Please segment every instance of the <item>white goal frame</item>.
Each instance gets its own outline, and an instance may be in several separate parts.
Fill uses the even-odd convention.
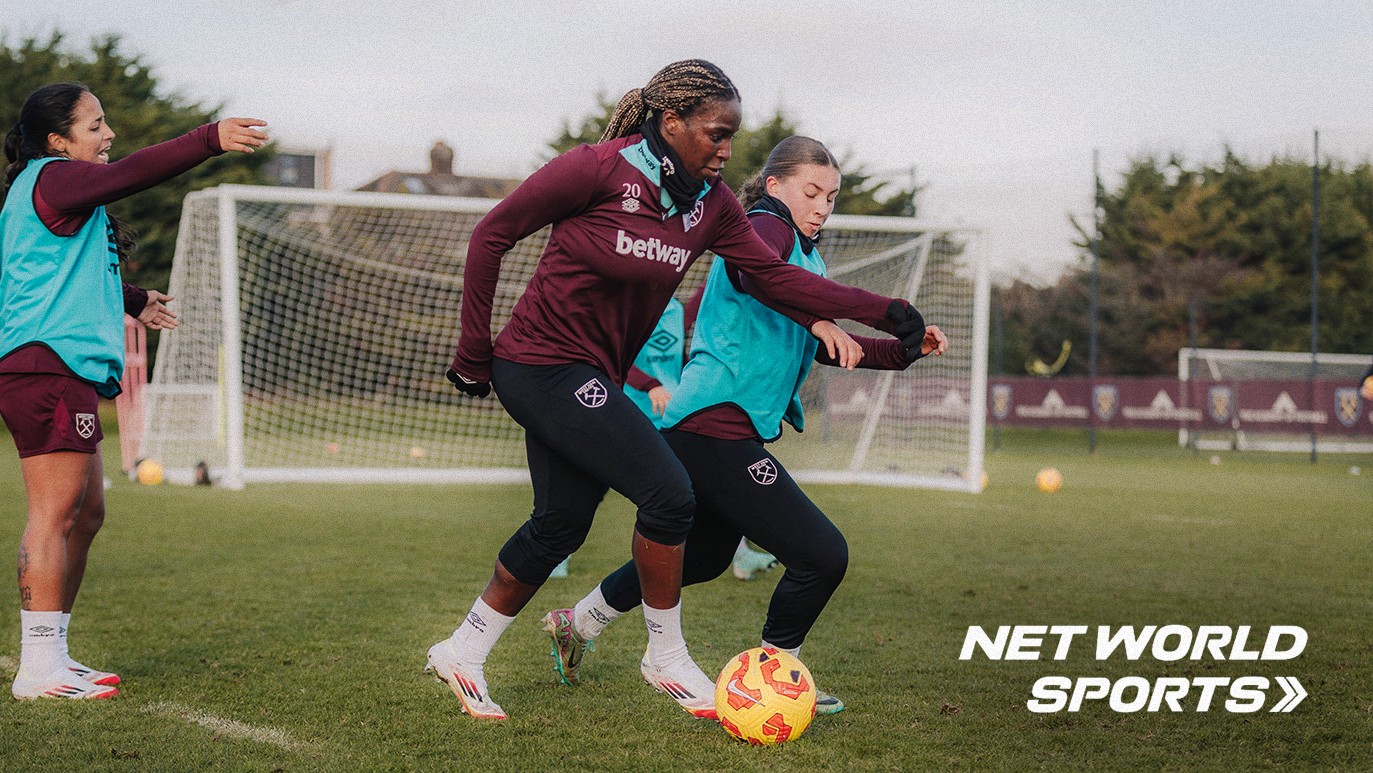
[[[164,331],[148,394],[144,446],[147,457],[162,455],[169,482],[191,483],[197,461],[212,457],[211,472],[217,484],[239,490],[247,484],[276,482],[493,483],[528,482],[528,469],[512,466],[428,467],[384,466],[258,466],[245,453],[244,338],[240,267],[245,238],[240,227],[240,205],[246,203],[315,207],[323,211],[348,207],[417,212],[484,214],[499,202],[489,199],[359,192],[338,192],[265,186],[221,185],[186,197],[170,288],[183,316],[215,311],[221,333],[217,381],[190,383],[169,372],[187,345],[180,330]],[[988,271],[978,229],[899,218],[834,215],[826,229],[874,230],[889,234],[911,234],[900,246],[917,265],[900,287],[871,288],[883,294],[909,298],[923,311],[921,289],[927,263],[937,239],[959,243],[957,256],[972,290],[971,308],[960,308],[967,331],[951,345],[965,348],[968,364],[948,409],[966,451],[939,471],[902,472],[889,463],[885,469],[872,469],[867,457],[875,434],[898,409],[892,386],[901,378],[920,378],[923,360],[904,373],[880,372],[876,396],[869,398],[857,447],[846,463],[818,470],[787,462],[793,477],[802,482],[856,483],[978,492],[982,489],[990,296]],[[198,260],[201,280],[218,285],[203,302],[182,300],[193,296],[190,275]],[[845,283],[845,275],[883,258],[879,255],[847,266],[831,266],[830,277]],[[213,230],[214,249],[192,245]],[[205,280],[206,260],[218,264]],[[191,224],[193,209],[201,213],[199,226]],[[213,223],[203,213],[213,207]]]
[[[1291,375],[1282,378],[1274,377],[1267,380],[1282,381],[1301,381],[1309,378],[1313,361],[1311,352],[1294,352],[1200,348],[1182,348],[1178,354],[1178,377],[1185,394],[1192,379],[1204,381],[1242,381],[1250,379],[1222,371],[1273,365],[1287,370]],[[1312,451],[1312,440],[1309,431],[1303,432],[1301,423],[1292,432],[1280,433],[1244,428],[1236,418],[1228,431],[1183,423],[1179,428],[1178,441],[1180,447],[1188,446],[1201,450],[1224,450],[1301,453]],[[1354,385],[1369,366],[1371,355],[1361,354],[1318,353],[1314,356],[1317,375],[1321,380],[1342,380]],[[1314,450],[1319,453],[1373,453],[1373,442],[1341,439],[1332,435],[1317,435]],[[1198,373],[1191,372],[1194,359],[1198,364]]]

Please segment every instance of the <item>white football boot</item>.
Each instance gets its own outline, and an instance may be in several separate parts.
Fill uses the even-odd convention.
[[[715,683],[706,676],[689,656],[668,667],[660,668],[651,663],[646,650],[641,662],[641,673],[646,682],[660,692],[668,694],[686,711],[696,718],[717,719],[714,700]]]
[[[446,683],[461,702],[462,710],[474,717],[501,720],[509,717],[489,696],[482,669],[461,663],[448,640],[434,644],[428,651],[426,671],[433,670],[438,680]]]
[[[65,663],[66,667],[73,673],[91,684],[106,686],[119,684],[121,680],[117,674],[95,670],[78,662],[67,656]]]
[[[86,699],[112,698],[118,695],[118,690],[111,686],[92,684],[65,667],[59,667],[56,671],[40,677],[29,677],[21,667],[12,684],[12,695],[17,699],[23,700],[41,698]]]

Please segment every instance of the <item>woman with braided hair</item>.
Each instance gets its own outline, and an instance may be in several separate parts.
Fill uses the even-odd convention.
[[[489,582],[453,635],[429,648],[427,666],[449,685],[469,715],[503,719],[507,714],[489,697],[482,667],[499,637],[557,565],[583,543],[603,494],[612,487],[638,508],[631,548],[639,578],[649,642],[640,670],[646,681],[697,717],[714,717],[713,682],[692,661],[680,629],[680,595],[683,549],[695,506],[690,478],[652,423],[619,387],[689,266],[708,249],[735,266],[778,301],[819,317],[876,319],[886,332],[923,337],[924,321],[908,303],[840,285],[784,261],[754,231],[735,197],[718,179],[741,121],[739,94],[730,80],[709,61],[688,60],[671,64],[620,100],[600,144],[579,146],[547,163],[489,212],[472,232],[464,277],[460,339],[448,378],[466,395],[485,398],[494,386],[504,408],[524,428],[534,497],[532,517],[502,546]],[[552,224],[546,249],[502,333],[491,341],[492,303],[502,258],[518,241]],[[858,346],[816,324],[814,332],[845,365],[856,364]]]
[[[690,358],[662,415],[663,436],[690,475],[697,504],[684,552],[683,586],[708,581],[728,570],[742,535],[775,555],[787,569],[772,596],[760,645],[785,650],[794,656],[846,573],[848,555],[845,539],[833,523],[810,501],[764,444],[780,438],[784,420],[800,432],[805,424],[798,392],[813,363],[840,364],[805,332],[811,326],[833,326],[775,303],[748,278],[724,260],[715,262],[704,286]],[[794,135],[777,144],[762,170],[745,184],[740,201],[762,239],[792,263],[823,275],[826,269],[815,243],[833,208],[841,178],[837,161],[820,141]],[[639,578],[633,560],[609,575],[573,608],[551,611],[546,629],[553,640],[555,666],[567,684],[577,684],[579,666],[589,645],[613,619],[639,605]],[[903,370],[924,354],[944,354],[948,338],[932,324],[918,340],[860,338],[862,368]],[[817,713],[833,713],[843,709],[841,700],[818,691]]]
[[[18,449],[29,514],[18,555],[18,582],[21,599],[21,658],[11,692],[17,698],[103,698],[117,695],[118,675],[86,667],[68,655],[66,633],[92,541],[104,522],[104,482],[97,400],[118,395],[123,368],[125,312],[157,330],[176,327],[176,317],[164,304],[171,297],[121,283],[119,268],[133,242],[127,228],[106,214],[105,205],[156,185],[228,150],[251,152],[267,142],[259,120],[234,118],[208,124],[178,138],[139,151],[112,163],[107,156],[114,138],[98,99],[82,84],[62,83],[41,87],[26,99],[17,125],[5,136],[6,169],[0,214],[0,410]]]

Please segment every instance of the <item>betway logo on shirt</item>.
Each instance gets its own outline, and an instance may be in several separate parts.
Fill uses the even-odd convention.
[[[618,254],[643,258],[653,261],[664,262],[670,264],[679,272],[684,270],[690,258],[690,251],[684,248],[669,246],[655,238],[647,239],[636,239],[626,234],[624,230],[618,230],[616,240],[615,250]]]

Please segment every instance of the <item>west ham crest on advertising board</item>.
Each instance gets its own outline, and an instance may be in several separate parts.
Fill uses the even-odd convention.
[[[1012,386],[1007,384],[996,384],[991,388],[991,407],[993,417],[998,420],[1005,420],[1011,413],[1013,392]]]
[[[1359,419],[1362,413],[1362,402],[1356,388],[1350,387],[1335,388],[1334,399],[1335,413],[1341,424],[1347,427],[1353,427]]]
[[[1207,402],[1208,412],[1213,421],[1218,424],[1227,424],[1235,413],[1235,404],[1233,388],[1226,386],[1213,386],[1208,389],[1208,397]]]
[[[1119,391],[1115,385],[1096,385],[1093,390],[1093,407],[1098,419],[1104,422],[1109,422],[1116,414],[1119,404]]]

